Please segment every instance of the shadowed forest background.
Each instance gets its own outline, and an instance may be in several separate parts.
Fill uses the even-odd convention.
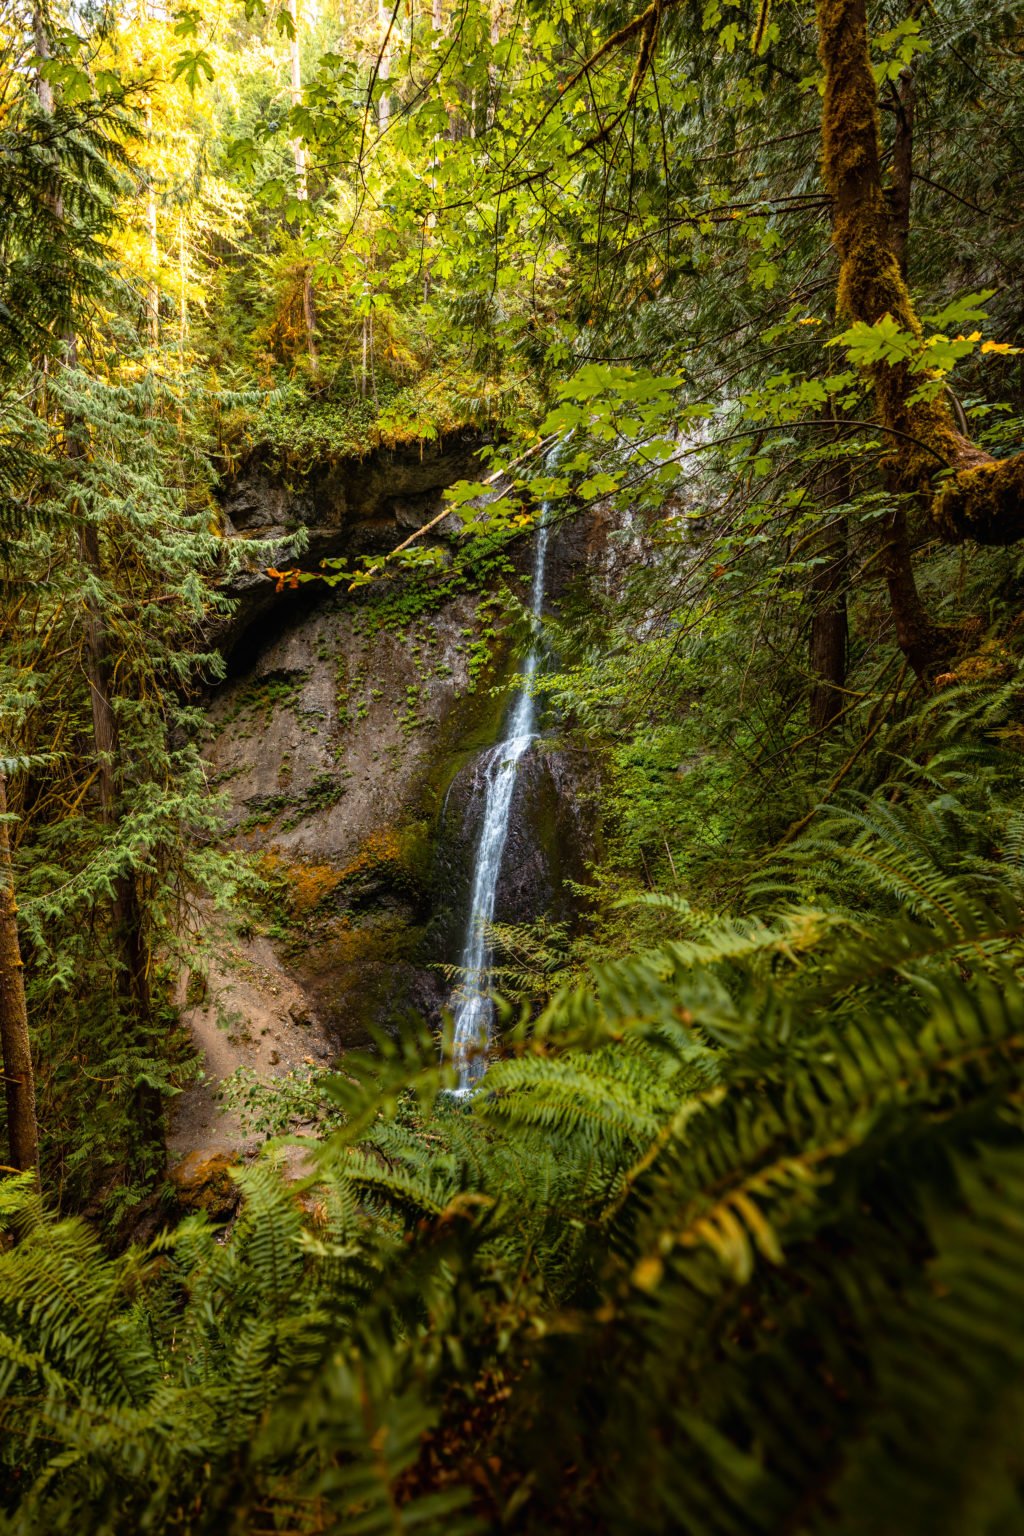
[[[1024,22],[1019,5],[960,0],[668,0],[578,8],[568,0],[210,0],[201,10],[163,0],[0,0],[0,1501],[0,1534],[685,1533],[689,1536],[1016,1536],[1024,1531],[1024,627]],[[466,972],[484,792],[512,721],[528,719],[482,975]],[[475,987],[494,1003],[469,1094],[452,1018]]]

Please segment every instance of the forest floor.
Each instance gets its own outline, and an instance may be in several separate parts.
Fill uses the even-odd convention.
[[[282,966],[271,938],[258,934],[243,936],[221,929],[216,938],[205,976],[186,968],[179,981],[180,1016],[192,1037],[203,1066],[203,1079],[188,1085],[175,1101],[167,1144],[172,1165],[185,1159],[203,1160],[222,1154],[246,1158],[255,1155],[263,1138],[245,1126],[238,1114],[220,1101],[222,1082],[239,1068],[250,1068],[263,1084],[307,1068],[329,1064],[338,1052],[300,985]]]

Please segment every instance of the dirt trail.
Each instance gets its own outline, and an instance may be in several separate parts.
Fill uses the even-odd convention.
[[[258,1148],[259,1138],[247,1136],[237,1115],[222,1106],[217,1095],[223,1080],[239,1067],[250,1067],[263,1083],[304,1068],[329,1065],[337,1054],[302,988],[283,969],[270,939],[257,935],[245,938],[220,934],[205,982],[187,968],[180,979],[178,1001],[183,1022],[191,1033],[204,1065],[204,1080],[188,1086],[174,1102],[167,1144],[172,1164],[188,1155],[200,1160],[220,1154],[252,1156]]]

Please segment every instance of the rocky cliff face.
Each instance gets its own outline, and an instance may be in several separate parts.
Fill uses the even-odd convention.
[[[473,792],[479,753],[498,738],[509,695],[502,685],[515,672],[513,644],[490,610],[481,618],[479,594],[457,593],[432,610],[406,616],[399,602],[386,622],[359,595],[313,583],[278,594],[266,576],[254,571],[240,589],[238,612],[222,639],[229,657],[230,677],[209,702],[207,754],[212,786],[225,796],[230,834],[239,850],[254,857],[269,893],[261,921],[259,968],[268,997],[258,1032],[262,1045],[252,1064],[259,1075],[273,1076],[273,1056],[289,1069],[299,1049],[313,1054],[367,1045],[375,1028],[395,1031],[416,1016],[437,1021],[450,991],[440,966],[459,961],[480,806]],[[257,463],[224,491],[223,506],[237,534],[284,538],[302,526],[309,537],[304,562],[389,549],[440,509],[443,486],[474,470],[469,443],[338,466],[288,483]],[[498,918],[519,921],[548,908],[569,916],[561,881],[582,875],[589,835],[579,796],[580,752],[546,739],[528,754],[515,800]],[[569,524],[552,539],[551,595],[555,599],[585,557],[586,529]],[[206,995],[192,1017],[209,1039],[218,999]],[[234,998],[239,961],[225,959],[218,984]],[[530,551],[524,545],[517,558],[523,576],[529,570]],[[247,991],[249,1013],[261,1011]]]
[[[323,559],[385,553],[435,515],[442,507],[442,492],[457,480],[479,474],[480,435],[468,433],[442,442],[414,444],[398,449],[377,449],[363,458],[313,465],[304,472],[282,471],[257,452],[221,487],[220,501],[227,537],[281,541],[282,550],[302,546],[292,562],[315,571]],[[230,591],[236,602],[235,614],[221,624],[215,640],[228,655],[260,620],[290,605],[305,611],[314,597],[309,587],[303,588],[300,595],[276,593],[259,568],[235,579]]]
[[[499,924],[524,923],[542,914],[571,923],[576,905],[565,882],[583,882],[587,861],[594,853],[593,829],[587,813],[592,770],[584,755],[570,741],[543,737],[525,752],[518,765],[494,917]],[[449,897],[436,913],[438,943],[455,959],[465,937],[471,893],[473,858],[479,839],[483,811],[481,754],[475,753],[455,772],[435,830],[435,862],[438,884]]]
[[[397,1027],[405,1009],[437,1009],[443,991],[427,965],[426,932],[437,896],[432,879],[432,832],[447,766],[486,725],[494,703],[483,694],[469,694],[468,635],[475,613],[475,600],[461,596],[410,630],[367,634],[344,597],[332,593],[307,614],[291,613],[283,630],[267,637],[244,672],[225,686],[210,708],[209,760],[214,781],[227,793],[229,824],[239,848],[261,855],[264,872],[279,885],[289,967],[309,991],[311,1005],[342,1046],[366,1045],[368,1024]]]

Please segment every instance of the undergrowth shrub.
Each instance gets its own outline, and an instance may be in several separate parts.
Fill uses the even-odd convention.
[[[1024,1399],[1021,1060],[1024,1052],[1019,817],[999,791],[1000,773],[971,778],[951,748],[905,770],[899,789],[834,806],[767,864],[744,913],[704,916],[678,896],[647,898],[676,935],[640,953],[594,965],[536,1009],[508,1012],[496,1059],[471,1101],[451,1097],[453,1070],[428,1037],[347,1061],[328,1089],[341,1125],[317,1150],[311,1173],[289,1186],[273,1155],[239,1174],[243,1215],[227,1234],[193,1217],[145,1248],[111,1259],[82,1221],[55,1221],[21,1182],[0,1185],[10,1246],[0,1257],[0,1451],[4,1531],[479,1531],[744,1532],[1007,1532],[1022,1529],[1020,1413]]]

